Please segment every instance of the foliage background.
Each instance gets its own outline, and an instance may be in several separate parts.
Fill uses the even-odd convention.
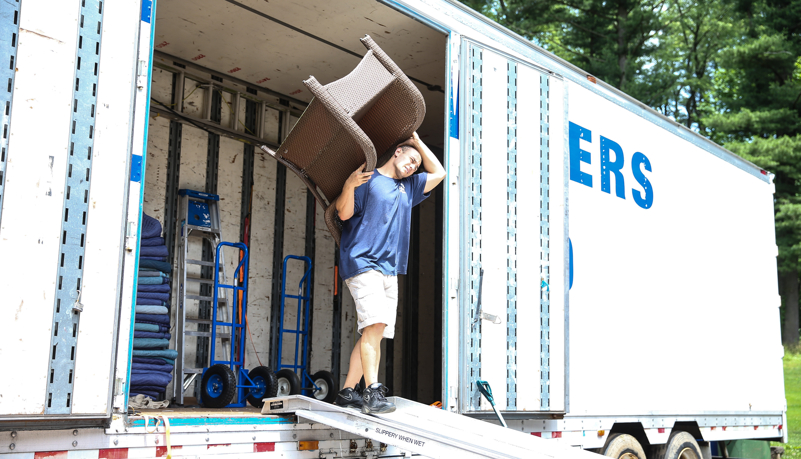
[[[796,347],[799,341],[799,272],[801,261],[801,0],[462,0],[466,4],[540,46],[723,146],[775,175],[775,210],[780,292],[782,299],[782,340],[787,346]]]

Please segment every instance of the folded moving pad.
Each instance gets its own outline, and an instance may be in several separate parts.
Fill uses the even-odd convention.
[[[157,372],[143,373],[133,373],[132,371],[130,383],[132,387],[137,385],[142,386],[159,386],[166,387],[172,380],[172,375],[168,373]]]
[[[152,237],[148,238],[142,238],[140,243],[140,247],[153,246],[165,245],[165,240],[161,237]]]
[[[140,259],[139,264],[139,269],[145,268],[149,268],[156,269],[163,272],[168,274],[171,272],[172,268],[171,264],[166,262],[146,259]]]
[[[141,332],[145,332],[156,333],[160,332],[160,326],[155,324],[139,323],[134,323],[134,333]]]
[[[133,349],[166,349],[169,345],[169,340],[165,339],[141,338],[134,338],[133,343]]]
[[[137,291],[137,299],[141,298],[154,299],[169,302],[170,297],[170,293],[147,292]]]
[[[159,245],[157,246],[146,246],[140,247],[140,253],[139,251],[140,256],[157,257],[168,257],[168,248],[164,245]]]
[[[140,275],[138,279],[138,285],[156,285],[165,284],[169,283],[169,278],[160,276],[142,276]]]
[[[159,393],[157,392],[138,390],[131,388],[130,392],[129,393],[129,397],[133,397],[140,394],[147,396],[154,400],[157,400],[159,396]]]
[[[162,232],[162,226],[160,222],[156,219],[148,215],[143,213],[142,217],[140,235],[142,239],[149,238],[160,237]]]
[[[136,328],[138,326],[154,326],[157,328],[150,328],[150,327],[146,330],[142,330],[140,331],[144,331],[155,330],[151,333],[163,333],[170,332],[168,325],[163,324],[159,323],[141,322],[135,322],[135,326],[135,330],[140,330],[139,328]]]
[[[134,390],[154,392],[164,392],[166,387],[167,386],[155,385],[148,385],[140,384],[135,386],[131,384],[131,390],[134,391]]]
[[[134,338],[148,338],[161,339],[165,339],[169,340],[171,338],[171,334],[166,332],[156,332],[138,331],[134,331]]]
[[[163,305],[165,303],[158,300],[150,300],[146,299],[141,301],[152,302],[157,302],[162,305],[141,305],[139,300],[137,300],[137,304],[134,311],[138,314],[138,313],[158,315],[163,314],[167,315],[169,311],[167,307]]]
[[[138,272],[140,278],[141,277],[165,277],[168,276],[164,273],[158,270],[151,268],[141,268],[141,266]]]
[[[162,324],[169,326],[170,322],[170,318],[168,315],[158,314],[135,314],[135,322],[140,323],[150,323],[159,325]]]
[[[153,372],[172,373],[174,366],[166,364],[161,365],[144,363],[132,362],[131,367],[131,372],[140,372],[138,373],[149,371]]]
[[[145,298],[141,298],[137,297],[136,306],[167,306],[167,302],[163,300],[159,299]],[[147,313],[149,312],[141,311]]]
[[[156,349],[138,349],[134,348],[132,351],[132,356],[137,357],[158,357],[173,360],[177,357],[178,354],[177,351],[170,349],[154,350]]]
[[[169,293],[171,289],[170,285],[164,284],[159,285],[139,285],[137,288],[137,292],[146,292],[165,293]]]
[[[138,357],[134,357],[131,359],[132,363],[141,363],[149,365],[158,365],[164,367],[168,366],[172,366],[172,364],[167,362],[161,358]]]
[[[141,256],[140,254],[140,260],[149,260],[153,261],[166,262],[166,257],[162,256]]]

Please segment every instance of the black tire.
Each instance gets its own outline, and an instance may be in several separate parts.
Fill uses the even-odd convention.
[[[258,386],[256,389],[249,389],[247,393],[247,401],[253,406],[259,408],[263,407],[265,398],[272,398],[276,396],[277,388],[277,377],[267,366],[260,366],[253,369],[248,373],[248,377]]]
[[[610,436],[606,444],[602,450],[602,456],[611,457],[618,459],[647,459],[644,450],[636,438],[627,434],[617,433]]]
[[[235,395],[236,391],[236,378],[233,372],[228,366],[221,364],[217,364],[207,369],[202,378],[201,383],[201,402],[203,406],[213,408],[221,408],[228,405]]]
[[[314,374],[311,378],[315,385],[321,389],[316,392],[312,386],[313,398],[329,403],[333,403],[337,396],[338,392],[336,388],[338,387],[334,378],[333,374],[327,371],[321,370]]]
[[[300,379],[294,371],[290,369],[283,369],[276,372],[277,386],[276,396],[298,395],[301,394],[302,388]]]
[[[700,448],[693,435],[682,431],[678,431],[671,434],[667,443],[663,445],[658,445],[651,448],[651,454],[648,459],[702,459],[703,457]]]

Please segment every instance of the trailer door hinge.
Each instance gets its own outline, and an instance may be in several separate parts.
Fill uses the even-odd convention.
[[[115,379],[114,388],[114,395],[124,395],[123,390],[124,384],[124,380],[121,378],[117,378]]]
[[[139,60],[137,68],[137,89],[141,90],[145,89],[147,85],[147,76],[149,67],[147,61],[143,60]]]

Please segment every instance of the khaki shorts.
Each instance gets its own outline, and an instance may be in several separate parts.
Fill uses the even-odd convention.
[[[384,338],[390,339],[394,338],[397,309],[398,287],[397,276],[388,276],[376,270],[369,270],[345,280],[355,302],[358,320],[358,331],[360,335],[365,327],[378,323],[386,324],[383,334]]]

